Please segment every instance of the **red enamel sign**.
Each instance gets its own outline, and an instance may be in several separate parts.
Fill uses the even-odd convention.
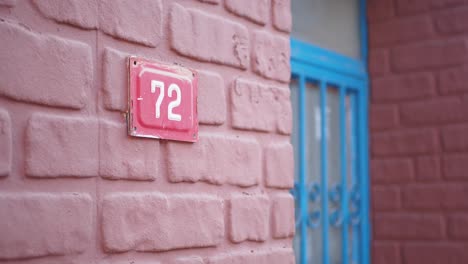
[[[149,61],[145,59],[130,56],[129,61],[130,82],[129,83],[129,101],[128,132],[130,136],[156,138],[192,142],[196,142],[198,138],[197,97],[197,82],[198,78],[195,71],[176,65],[172,65]]]

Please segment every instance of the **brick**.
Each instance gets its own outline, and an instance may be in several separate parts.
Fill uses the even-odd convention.
[[[397,127],[399,122],[398,109],[396,105],[377,105],[373,104],[375,105],[371,105],[369,116],[370,121],[370,125],[371,131],[375,131],[392,129]]]
[[[438,89],[440,93],[444,95],[451,94],[468,93],[468,85],[465,84],[468,82],[468,67],[464,66],[462,67],[458,67],[445,69],[440,72],[438,76]]]
[[[212,4],[219,4],[220,2],[220,0],[198,0],[201,2]]]
[[[289,82],[291,70],[290,67],[290,44],[288,39],[282,36],[274,35],[262,30],[254,31],[254,37],[252,51],[252,63],[253,71],[263,77],[284,82]]]
[[[64,23],[86,29],[96,29],[98,26],[98,2],[94,0],[88,1],[83,2],[79,0],[34,0],[33,3],[42,14],[46,17],[60,23]]]
[[[25,172],[27,176],[43,178],[44,177],[88,177],[97,176],[99,164],[98,153],[98,124],[94,120],[82,118],[76,118],[61,116],[55,116],[43,114],[33,114],[29,121],[26,129],[25,152]]]
[[[291,249],[284,249],[272,248],[267,251],[261,251],[253,250],[246,252],[232,252],[219,255],[209,258],[207,264],[295,264],[294,253]]]
[[[255,1],[245,0],[225,0],[225,5],[226,9],[234,14],[246,18],[251,21],[261,25],[265,25],[269,17],[270,5],[270,0],[259,0]]]
[[[461,239],[465,240],[468,239],[468,229],[466,228],[468,225],[468,215],[464,214],[454,214],[456,215],[452,215],[448,216],[448,225],[447,223],[449,237],[453,239]]]
[[[198,60],[223,64],[243,69],[246,69],[250,62],[249,45],[249,35],[246,27],[238,23],[233,22],[221,17],[212,15],[195,9],[185,8],[178,4],[173,4],[170,13],[170,42],[172,49],[185,56]]]
[[[437,41],[431,41],[403,46],[396,47],[392,51],[391,58],[392,66],[396,71],[401,72],[412,70],[417,70],[463,64],[468,58],[468,48],[465,41],[461,40],[441,40]]]
[[[292,27],[291,3],[291,0],[272,0],[272,18],[273,26],[277,29],[284,32],[288,33],[291,31]]]
[[[413,164],[411,160],[406,158],[393,158],[389,159],[372,159],[370,165],[372,180],[372,184],[381,184],[404,183],[409,182],[413,179],[414,175],[414,169]]]
[[[258,184],[261,173],[261,149],[257,142],[247,139],[239,139],[220,135],[204,134],[200,134],[200,138],[197,144],[169,142],[167,145],[169,180],[174,183],[181,182],[193,182],[202,181],[214,184],[222,184],[227,183],[244,187],[252,186]]]
[[[393,0],[371,0],[367,2],[367,16],[368,20],[371,24],[375,22],[379,22],[387,20],[390,18],[394,17],[395,9]]]
[[[0,259],[21,259],[46,256],[78,254],[84,252],[90,246],[93,229],[93,213],[96,209],[89,195],[82,193],[32,193],[22,192],[20,193],[0,193],[0,214],[3,218],[0,222]]]
[[[100,143],[99,174],[104,178],[108,179],[147,180],[155,180],[157,175],[161,173],[159,169],[160,157],[160,149],[159,141],[152,139],[148,139],[134,138],[127,136],[127,128],[125,124],[121,124],[108,122],[101,122],[100,127]]]
[[[229,218],[229,236],[231,241],[235,243],[239,243],[247,240],[263,242],[267,239],[269,232],[269,201],[267,197],[263,195],[235,195],[230,199]]]
[[[418,13],[428,11],[431,9],[441,8],[446,7],[455,6],[459,4],[465,3],[465,0],[414,0],[410,1],[406,0],[397,0],[396,3],[397,9],[397,13],[406,15]]]
[[[293,147],[288,141],[287,143],[277,143],[269,145],[265,150],[265,182],[266,186],[276,188],[284,188],[289,189],[294,186],[294,158]]]
[[[376,239],[395,239],[434,240],[443,238],[444,234],[444,220],[442,216],[438,215],[415,213],[376,213],[374,217],[374,233]]]
[[[372,100],[375,102],[400,102],[404,100],[418,99],[430,97],[435,94],[435,83],[434,76],[429,73],[414,73],[416,74],[401,75],[376,79],[371,82],[372,92]]]
[[[398,187],[392,186],[372,186],[372,203],[374,211],[395,211],[400,209],[401,205],[400,192]]]
[[[436,131],[429,129],[415,129],[413,130],[406,130],[372,135],[372,143],[371,141],[372,154],[376,156],[404,155],[415,154],[429,154],[434,152],[439,149],[439,145]]]
[[[413,125],[421,125],[440,124],[460,121],[463,120],[468,112],[468,107],[458,98],[438,98],[430,100],[406,103],[400,106],[400,115],[402,124]]]
[[[388,50],[382,49],[370,49],[369,52],[369,70],[370,76],[374,78],[374,77],[381,76],[389,72],[390,63]]]
[[[231,104],[232,126],[238,129],[254,130],[267,132],[272,131],[277,131],[282,134],[290,134],[292,129],[292,109],[290,99],[290,93],[289,89],[266,86],[261,83],[241,78],[237,78],[234,83],[231,89]],[[263,118],[253,118],[260,115]]]
[[[467,21],[466,17],[468,16],[468,8],[462,7],[463,8],[450,9],[446,11],[439,13],[435,18],[435,23],[436,27],[439,32],[452,34],[455,33],[465,32],[468,30]]]
[[[171,262],[167,263],[170,264],[205,264],[205,263],[201,257],[197,256],[191,256],[187,257],[181,257],[176,259]]]
[[[123,252],[133,250],[145,252],[152,251],[165,251],[184,248],[195,248],[215,246],[220,243],[224,235],[224,208],[223,201],[214,196],[199,194],[166,194],[155,192],[148,193],[139,192],[135,193],[113,193],[105,196],[102,205],[102,223],[104,247],[106,252]]]
[[[468,125],[462,124],[463,125],[458,125],[446,127],[442,129],[442,145],[444,150],[449,151],[458,151],[467,150],[468,148]]]
[[[433,35],[432,21],[429,16],[412,16],[414,17],[400,18],[378,23],[371,23],[369,26],[369,39],[371,47],[386,47],[409,42],[420,41],[428,38]]]
[[[140,0],[137,5],[131,0],[99,0],[99,26],[102,31],[109,35],[123,40],[140,44],[151,47],[156,47],[159,43],[162,37],[163,17],[162,8],[162,4],[160,0]]]
[[[468,154],[463,153],[461,154],[452,154],[443,156],[442,163],[443,164],[442,169],[443,175],[445,179],[452,180],[464,180],[468,179]]]
[[[0,148],[2,155],[0,155],[0,178],[5,177],[9,175],[11,171],[12,161],[12,135],[11,122],[9,114],[6,110],[0,109]]]
[[[199,71],[198,74],[199,79],[198,82],[198,116],[199,122],[203,124],[214,125],[220,125],[224,123],[226,118],[226,101],[224,81],[220,75],[216,73],[205,71]]]
[[[464,244],[449,242],[440,242],[436,243],[422,242],[412,242],[414,243],[407,244],[403,246],[403,259],[404,263],[413,263],[436,264],[440,264],[444,263],[451,264],[464,264],[468,258],[468,253],[466,249],[468,245]]]
[[[401,256],[400,249],[398,243],[392,242],[386,242],[374,241],[372,244],[372,263],[375,264],[401,264]]]
[[[408,209],[429,210],[447,210],[468,209],[468,186],[464,184],[446,184],[439,183],[435,184],[414,185],[403,188],[402,201],[403,207]]]
[[[295,203],[294,199],[291,195],[287,193],[283,193],[272,197],[271,219],[272,229],[272,236],[275,238],[284,238],[293,237],[295,232]]]
[[[15,100],[53,106],[81,109],[86,105],[88,99],[86,94],[91,88],[93,81],[93,68],[91,48],[86,44],[75,41],[34,33],[19,25],[0,20],[0,34],[2,38],[2,49],[0,49],[0,59],[2,63],[0,67],[0,75],[5,77],[0,79],[0,94]]]
[[[103,54],[103,87],[102,91],[104,107],[109,110],[114,110],[123,112],[127,111],[128,99],[128,74],[127,57],[130,55],[110,48],[106,48]]]
[[[16,6],[17,2],[16,0],[0,0],[0,6],[11,7],[12,7]]]
[[[422,157],[418,157],[416,160],[416,179],[422,181],[426,181],[437,180],[441,178],[441,165],[440,158],[436,156],[424,156]]]

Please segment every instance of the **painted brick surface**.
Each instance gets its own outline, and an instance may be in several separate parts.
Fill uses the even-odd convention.
[[[420,181],[427,181],[436,180],[441,178],[441,165],[440,158],[437,156],[421,156],[416,159],[416,179]]]
[[[0,157],[0,177],[8,176],[11,170],[12,152],[12,141],[11,122],[9,114],[6,110],[0,108],[0,147],[2,154]]]
[[[194,194],[172,194],[168,195],[161,193],[127,193],[111,194],[105,197],[103,203],[103,213],[102,226],[105,251],[114,252],[123,252],[131,250],[144,251],[164,251],[181,248],[215,246],[219,244],[224,235],[224,206],[223,201],[213,196]]]
[[[0,69],[0,263],[57,264],[61,263],[126,264],[130,262],[146,264],[268,263],[293,264],[292,236],[294,229],[294,206],[289,190],[294,175],[290,139],[292,127],[292,111],[289,88],[289,32],[291,27],[290,0],[241,1],[247,5],[222,0],[116,0],[34,0],[28,1],[0,0],[0,58],[2,62]],[[160,62],[190,67],[199,73],[198,96],[199,142],[191,143],[128,137],[125,117],[128,106],[128,56],[137,56]],[[388,71],[390,49],[386,48],[385,53]],[[242,87],[235,87],[241,82],[250,83]]]
[[[229,218],[229,237],[233,242],[238,243],[248,240],[253,241],[265,241],[269,233],[269,207],[270,207],[268,198],[262,195],[235,195],[230,199]]]
[[[33,2],[40,12],[45,16],[56,21],[61,23],[65,23],[80,27],[86,29],[94,29],[98,27],[98,1],[94,0],[88,1],[83,2],[78,0],[65,0],[61,1],[53,0],[34,0]]]
[[[267,147],[264,152],[265,154],[265,184],[270,187],[279,188],[284,188],[289,189],[293,187],[294,183],[293,170],[294,172],[294,156],[292,144],[288,143],[278,144],[273,144]]]
[[[244,187],[257,185],[261,176],[262,167],[260,146],[255,141],[247,139],[239,139],[230,137],[209,135],[201,135],[198,144],[182,143],[169,143],[167,149],[169,176],[171,182],[191,182],[204,181],[216,185],[227,183]]]
[[[106,48],[103,54],[103,79],[102,90],[104,107],[109,110],[115,110],[125,112],[128,104],[128,91],[127,84],[128,86],[127,73],[127,58],[129,55],[111,48]]]
[[[416,40],[426,39],[431,37],[433,33],[432,19],[428,16],[412,16],[405,18],[400,18],[379,23],[372,23],[369,25],[370,35],[370,44],[374,47],[386,47],[402,43],[410,42]]]
[[[459,67],[455,67],[447,69],[440,71],[438,78],[438,86],[440,93],[445,94],[462,94],[467,92],[467,88],[465,84],[468,79],[468,67],[463,66]]]
[[[467,43],[463,40],[459,40],[438,40],[399,46],[394,48],[392,54],[392,65],[395,70],[399,72],[403,72],[413,70],[420,70],[429,68],[446,67],[464,63],[468,58],[468,48]]]
[[[160,154],[159,142],[154,140],[130,138],[127,136],[126,125],[122,124],[107,122],[101,122],[99,129],[100,144],[99,173],[102,177],[109,179],[147,180],[154,180],[159,176],[161,169],[159,168],[161,153]]]
[[[464,124],[460,125],[450,126],[442,128],[442,145],[444,150],[448,152],[451,151],[463,151],[468,149],[468,125]]]
[[[10,7],[14,7],[16,4],[16,0],[0,0],[0,4],[1,6]]]
[[[93,76],[93,67],[90,48],[87,44],[72,40],[36,33],[16,23],[0,20],[0,35],[2,35],[2,49],[0,49],[0,56],[2,63],[0,70],[0,76],[11,76],[7,78],[0,78],[0,95],[6,96],[15,100],[35,103],[52,106],[57,106],[78,109],[83,108],[87,103],[87,93],[91,87]],[[61,78],[54,77],[61,76]]]
[[[226,99],[224,81],[220,75],[212,72],[204,71],[199,71],[199,79],[198,83],[199,87],[198,108],[198,115],[199,122],[203,124],[214,125],[220,125],[224,123],[226,119]]]
[[[272,198],[271,216],[272,226],[272,233],[273,237],[278,238],[282,238],[291,237],[294,235],[295,231],[294,206],[295,207],[294,197],[289,194],[276,195],[276,196]]]
[[[373,105],[371,110],[369,114],[369,125],[371,130],[373,131],[386,130],[394,128],[398,126],[399,122],[399,108],[395,105]]]
[[[468,123],[466,102],[468,90],[467,45],[465,37],[468,30],[466,19],[468,12],[468,2],[464,0],[387,0],[368,2],[368,16],[370,25],[369,60],[370,79],[371,161],[372,204],[373,248],[372,259],[374,264],[445,263],[461,264],[468,262],[468,255],[465,249],[468,245],[468,237],[466,233],[466,218],[468,186],[467,166],[468,162]]]
[[[97,176],[99,167],[98,144],[98,125],[96,121],[83,118],[68,118],[65,116],[56,116],[41,114],[34,114],[29,120],[26,132],[25,149],[25,159],[26,157],[25,171],[28,176],[35,177],[88,177]]]
[[[102,31],[112,36],[125,40],[145,45],[151,47],[156,47],[162,37],[163,17],[161,0],[141,0],[136,6],[132,0],[99,0],[99,26]]]
[[[90,247],[93,228],[93,204],[90,196],[83,193],[31,193],[33,192],[18,193],[2,192],[0,195],[0,215],[2,215],[2,220],[0,223],[0,231],[2,235],[0,239],[0,259],[10,259],[38,257],[56,255],[78,254],[83,252]]]
[[[273,4],[273,14],[272,12],[273,19],[273,23],[274,27],[281,31],[288,32],[290,32],[292,27],[291,3],[291,0],[272,0]]]
[[[259,24],[264,25],[269,17],[270,5],[270,0],[260,0],[256,1],[244,0],[226,0],[225,3],[226,9],[235,14],[248,19],[254,22]]]
[[[202,258],[198,256],[193,256],[189,257],[184,257],[178,258],[171,262],[169,263],[174,264],[203,264],[205,263],[203,259],[204,258]]]
[[[434,77],[429,73],[414,73],[416,74],[394,76],[386,78],[378,78],[372,81],[372,98],[374,102],[400,102],[404,100],[409,100],[427,98],[435,94],[435,84]]]
[[[170,35],[172,48],[182,54],[199,60],[220,63],[244,69],[246,69],[250,61],[249,48],[249,38],[247,28],[239,23],[227,20],[222,17],[212,15],[198,10],[185,8],[177,4],[171,6]]]
[[[401,196],[399,188],[394,186],[373,186],[371,192],[372,198],[373,196],[372,203],[372,209],[377,212],[378,211],[393,211],[397,210],[401,208]]]
[[[294,264],[294,256],[292,250],[287,250],[281,249],[274,252],[270,251],[255,253],[255,254],[244,252],[235,252],[231,254],[220,255],[210,258],[207,263],[210,264],[222,264],[226,263],[235,264],[281,264]]]
[[[253,70],[260,75],[267,78],[278,80],[284,82],[289,82],[290,78],[290,47],[288,39],[281,36],[271,34],[262,30],[254,33],[252,52],[252,58]]]
[[[238,78],[235,81],[230,91],[231,101],[232,127],[240,129],[264,131],[264,132],[273,131],[277,131],[283,134],[287,134],[291,133],[292,113],[289,90],[281,88],[266,86],[261,83],[249,80]],[[254,120],[250,116],[263,116]]]
[[[416,213],[410,214],[382,213],[376,213],[374,217],[375,222],[374,233],[377,239],[422,239],[433,240],[442,239],[444,235],[444,220],[442,216],[438,215]]]

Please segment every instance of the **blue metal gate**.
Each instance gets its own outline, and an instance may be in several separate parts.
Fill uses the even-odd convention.
[[[296,127],[296,160],[298,160],[295,187],[292,192],[296,200],[296,220],[298,247],[298,263],[311,263],[315,261],[323,263],[364,264],[369,263],[369,205],[367,115],[368,107],[367,74],[363,63],[310,45],[293,39],[291,45],[292,80],[298,83],[296,94],[293,104],[298,115]],[[319,122],[314,123],[319,135],[320,171],[318,177],[310,176],[314,170],[307,161],[307,147],[312,139],[307,136],[307,129],[314,126],[310,123],[312,112],[307,110],[307,97],[308,89],[316,89],[319,99]],[[328,131],[330,119],[327,115],[328,110],[327,97],[333,92],[339,100],[339,119],[339,164],[329,164],[329,152],[330,131]],[[334,167],[339,167],[339,182],[331,183],[329,170]],[[331,243],[335,248],[341,247],[340,260],[329,259],[337,252],[330,252]],[[339,242],[330,240],[330,233],[338,230],[342,234]],[[312,248],[321,248],[321,253],[311,257]],[[314,231],[320,231],[320,240],[313,240]]]
[[[370,263],[370,245],[368,158],[368,79],[365,62],[367,58],[365,19],[362,23],[362,61],[349,58],[293,39],[291,45],[292,86],[291,92],[295,115],[295,130],[293,137],[296,153],[296,182],[292,192],[296,200],[296,236],[295,247],[298,263],[366,264]],[[337,117],[334,130],[330,131],[333,116]],[[314,104],[314,97],[317,112],[311,111],[310,104]],[[331,154],[330,145],[336,145],[336,149]],[[314,154],[310,148],[317,146],[317,153]],[[316,165],[311,157],[320,160]],[[315,133],[310,133],[310,129],[316,129]],[[331,132],[336,134],[335,141]],[[315,135],[315,144],[311,134]],[[335,101],[335,105],[330,105]]]

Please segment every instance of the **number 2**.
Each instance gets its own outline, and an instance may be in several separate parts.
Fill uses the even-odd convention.
[[[173,109],[179,106],[181,102],[181,92],[180,87],[176,84],[172,84],[169,86],[168,93],[168,97],[172,98],[172,94],[174,90],[176,92],[176,96],[175,100],[170,102],[168,106],[168,119],[170,120],[177,121],[181,121],[182,118],[180,114],[177,114],[173,113]],[[161,109],[160,111],[162,101],[163,101],[165,93],[165,85],[162,81],[152,80],[151,83],[151,93],[155,93],[157,88],[161,89],[158,97],[155,103],[155,116],[156,118],[160,118],[161,114]]]
[[[180,87],[176,84],[171,84],[169,87],[168,92],[168,96],[171,97],[172,97],[172,92],[175,91],[176,93],[176,100],[169,103],[168,108],[168,119],[170,120],[177,121],[181,121],[181,115],[179,114],[175,114],[172,112],[174,108],[179,106],[181,102],[181,92]]]

